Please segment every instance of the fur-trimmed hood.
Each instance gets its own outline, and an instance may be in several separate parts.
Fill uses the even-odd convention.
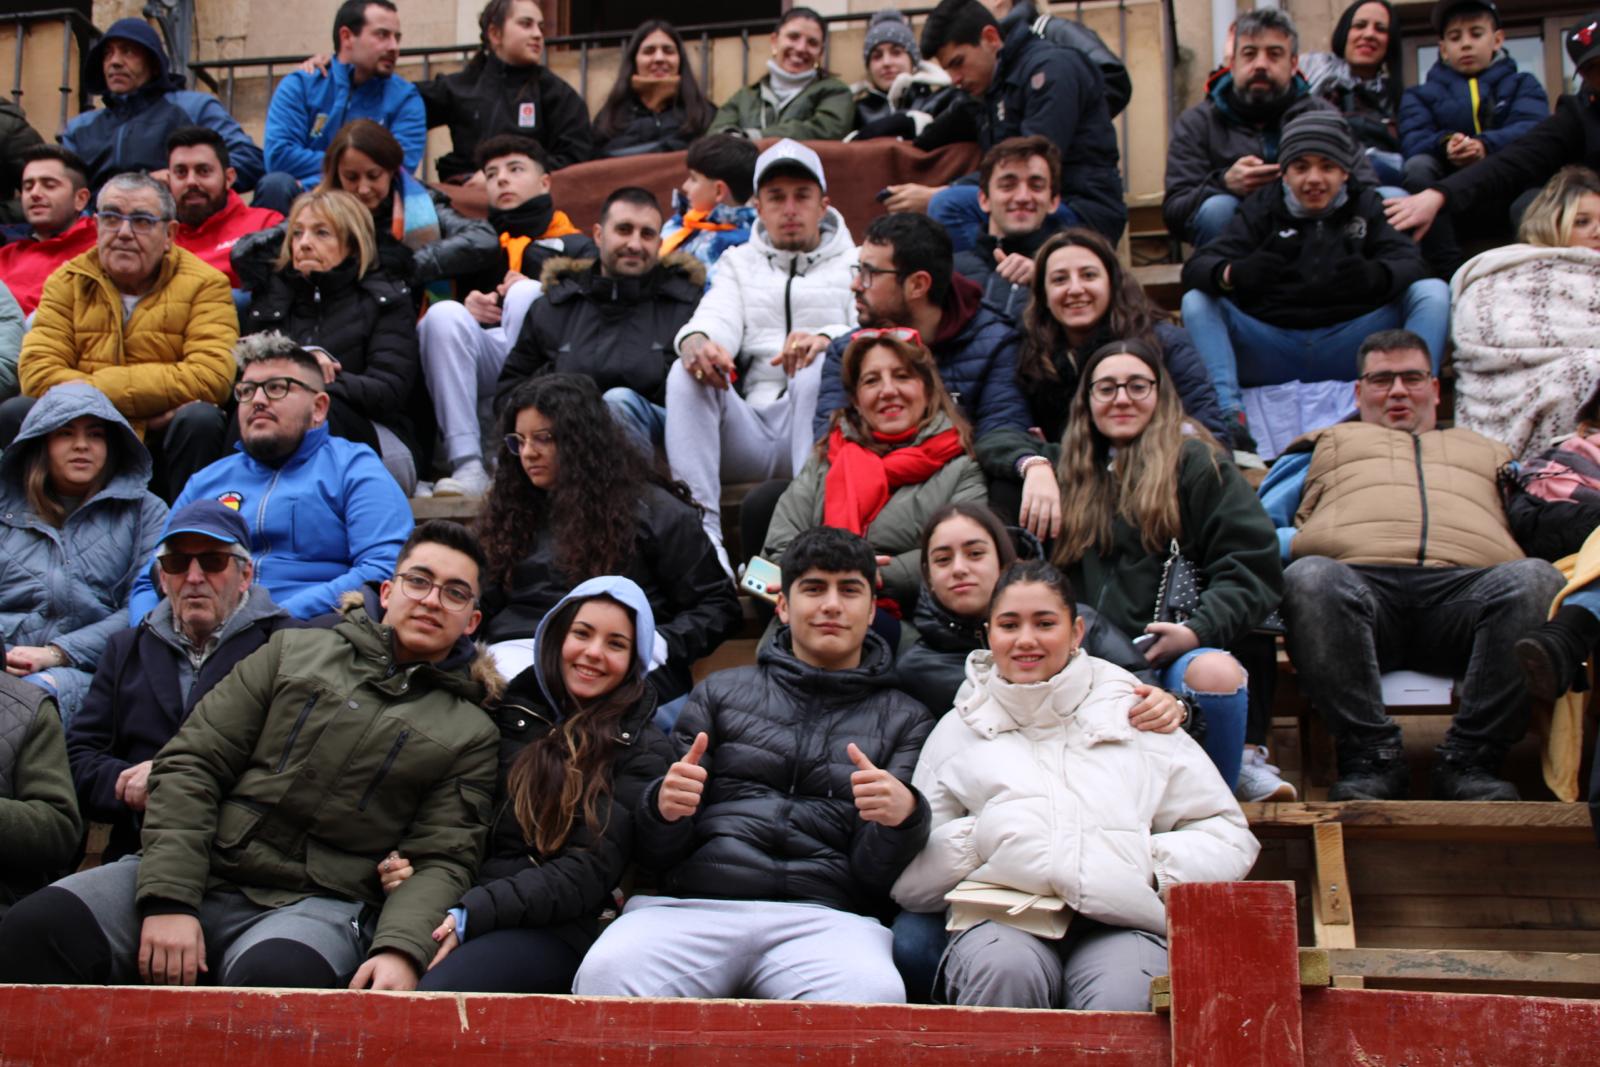
[[[601,278],[595,268],[599,260],[592,257],[585,258],[559,256],[546,261],[540,275],[540,281],[546,293],[569,281],[590,289],[596,282],[607,283],[615,280]],[[694,286],[697,293],[704,289],[706,277],[706,267],[693,256],[683,252],[674,252],[660,259],[660,265],[644,278],[655,280],[657,285],[670,278],[683,278]]]

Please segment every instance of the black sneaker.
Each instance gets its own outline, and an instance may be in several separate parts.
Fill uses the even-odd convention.
[[[1524,674],[1529,692],[1538,699],[1553,702],[1569,690],[1582,690],[1588,683],[1584,665],[1600,633],[1594,616],[1584,608],[1562,607],[1553,619],[1541,625],[1516,642],[1512,651]]]
[[[1430,772],[1430,793],[1435,800],[1470,801],[1520,801],[1520,794],[1514,785],[1498,777],[1478,759],[1441,751]]]
[[[1382,746],[1353,751],[1348,753],[1341,752],[1339,759],[1339,780],[1329,788],[1329,801],[1358,800],[1385,800],[1406,799],[1409,795],[1409,770],[1401,748]]]

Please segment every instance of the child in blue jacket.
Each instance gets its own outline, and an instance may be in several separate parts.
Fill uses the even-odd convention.
[[[1432,17],[1439,34],[1440,58],[1427,75],[1425,84],[1405,89],[1398,118],[1404,162],[1404,186],[1416,193],[1511,143],[1549,115],[1548,97],[1534,75],[1519,70],[1514,60],[1501,50],[1505,39],[1493,0],[1444,0],[1436,5]]]

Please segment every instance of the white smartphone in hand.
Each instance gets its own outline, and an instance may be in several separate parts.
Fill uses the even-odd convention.
[[[781,585],[781,572],[779,567],[766,559],[758,556],[752,558],[746,566],[740,584],[743,589],[774,604]]]

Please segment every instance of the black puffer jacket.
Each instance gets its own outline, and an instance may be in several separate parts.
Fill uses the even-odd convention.
[[[651,783],[664,775],[675,755],[664,735],[650,722],[657,705],[652,690],[620,721],[611,766],[610,791],[600,793],[595,806],[601,833],[591,834],[581,812],[566,843],[554,853],[544,854],[525,838],[508,795],[507,780],[511,765],[526,746],[549,734],[556,726],[556,716],[539,688],[535,668],[528,668],[512,681],[499,708],[494,713],[501,735],[496,812],[490,828],[489,852],[473,888],[463,895],[461,905],[467,912],[467,936],[474,939],[501,928],[549,928],[581,955],[598,935],[597,921],[632,857],[634,810]]]
[[[886,769],[907,785],[934,720],[922,705],[894,688],[890,649],[876,634],[868,632],[859,668],[832,672],[804,664],[793,654],[787,626],[759,651],[758,665],[717,672],[693,691],[673,733],[674,752],[686,752],[698,732],[706,732],[710,743],[700,765],[709,770],[701,805],[695,816],[666,824],[656,807],[659,783],[647,791],[636,819],[636,853],[641,863],[661,872],[660,890],[678,897],[803,902],[881,917],[887,910],[889,887],[927,841],[931,815],[926,800],[917,793],[914,813],[896,829],[861,820],[854,805],[847,745],[853,741],[876,766]]]
[[[920,640],[902,652],[895,665],[895,685],[925,704],[937,717],[952,709],[955,696],[966,676],[965,665],[969,652],[987,647],[982,622],[955,616],[923,586],[912,619]],[[1085,624],[1084,650],[1090,655],[1124,668],[1147,684],[1157,685],[1155,673],[1126,635],[1106,621],[1088,605],[1080,603],[1075,608]]]
[[[1382,197],[1374,188],[1350,181],[1346,203],[1318,219],[1297,218],[1288,211],[1283,182],[1274,182],[1248,195],[1223,233],[1195,252],[1183,267],[1183,287],[1231,298],[1241,311],[1271,324],[1290,329],[1313,329],[1348,321],[1386,305],[1431,273],[1415,241],[1393,228],[1387,221]],[[1233,289],[1224,289],[1221,280],[1224,268],[1233,265]],[[1239,264],[1250,263],[1248,276]]]
[[[520,334],[503,367],[496,388],[496,409],[502,407],[517,384],[541,372],[571,372],[591,377],[602,392],[614,387],[627,387],[664,406],[666,377],[675,359],[673,340],[695,311],[704,288],[705,268],[695,257],[676,252],[640,278],[602,278],[596,260],[563,258],[548,260],[542,272],[543,297],[530,307]]]
[[[655,616],[657,634],[668,643],[669,661],[649,674],[661,700],[671,700],[690,690],[692,664],[712,651],[737,627],[742,615],[733,583],[722,568],[703,529],[698,508],[656,485],[648,486],[638,503],[639,529],[634,557],[614,572],[635,581],[646,594]],[[540,620],[578,583],[591,575],[567,575],[555,565],[553,543],[546,532],[529,555],[514,567],[511,588],[490,588],[484,595],[484,612],[491,617],[480,633],[488,643],[531,637]]]
[[[681,98],[674,98],[669,105],[659,112],[653,111],[635,94],[630,92],[624,101],[616,132],[609,136],[595,124],[596,158],[612,158],[683,150],[707,128],[715,112],[707,105],[695,124],[688,121]]]
[[[276,329],[301,344],[320,346],[342,365],[328,391],[336,404],[343,404],[372,423],[390,428],[415,452],[408,406],[419,372],[419,342],[409,286],[372,270],[358,280],[353,257],[328,272],[314,272],[308,277],[288,266],[270,276],[264,288],[255,291],[242,333],[251,334]]]
[[[480,141],[505,133],[532,137],[546,150],[552,171],[593,157],[593,140],[587,107],[579,94],[545,66],[509,67],[490,53],[473,60],[465,69],[417,85],[425,104],[429,127],[448,125],[453,150],[436,162],[441,180],[473,174],[478,168],[473,156]]]

